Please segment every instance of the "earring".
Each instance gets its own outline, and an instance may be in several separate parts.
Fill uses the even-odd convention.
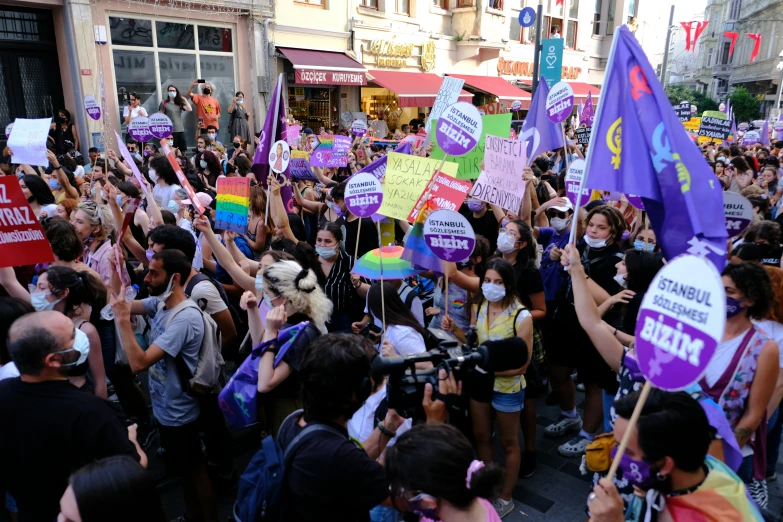
[[[656,473],[656,478],[657,480],[662,482],[666,480],[668,476],[664,475],[663,475],[659,472]]]

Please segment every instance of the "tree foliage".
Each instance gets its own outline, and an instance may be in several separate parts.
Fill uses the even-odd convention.
[[[718,110],[719,105],[716,101],[704,94],[690,87],[681,84],[667,85],[666,93],[672,105],[677,105],[684,101],[687,101],[697,106],[699,116],[703,111],[714,110]]]
[[[740,86],[729,96],[731,107],[735,117],[736,121],[741,122],[750,122],[748,121],[759,119],[760,113],[761,102],[757,96],[752,94],[744,87]]]

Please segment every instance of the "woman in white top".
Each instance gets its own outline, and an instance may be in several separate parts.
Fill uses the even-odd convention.
[[[410,310],[406,308],[395,289],[387,283],[383,283],[383,302],[386,310],[382,310],[381,284],[373,284],[368,293],[368,307],[374,317],[383,318],[385,311],[386,331],[385,340],[391,344],[395,353],[399,355],[411,355],[427,351],[424,339],[425,331]]]
[[[152,190],[153,197],[159,208],[164,209],[168,209],[168,203],[173,197],[175,192],[181,188],[178,184],[179,181],[174,170],[165,156],[161,155],[157,155],[150,161],[148,173],[150,180],[155,184]]]
[[[124,108],[123,115],[126,125],[130,123],[131,120],[140,116],[147,117],[148,115],[146,109],[140,105],[140,98],[138,92],[131,92],[129,95],[129,101],[130,105]]]

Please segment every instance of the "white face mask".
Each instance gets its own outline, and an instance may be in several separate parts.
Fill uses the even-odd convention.
[[[37,312],[45,311],[49,311],[54,309],[55,305],[63,299],[58,299],[54,302],[50,302],[45,298],[51,294],[51,292],[36,292],[31,294],[31,303]]]
[[[592,248],[601,248],[605,247],[607,243],[607,239],[593,239],[586,235],[584,237],[586,244]]]
[[[616,281],[618,285],[622,286],[623,288],[627,288],[627,283],[626,274],[618,274],[614,276],[614,280]]]
[[[168,284],[166,291],[159,295],[155,297],[159,303],[164,304],[167,300],[173,293],[172,287],[173,289],[173,275]]]
[[[155,169],[150,169],[149,168],[148,173],[150,179],[153,183],[157,183],[158,179],[159,179],[156,173]]]
[[[255,287],[259,292],[263,293],[264,291],[263,279],[263,275],[260,273],[258,273],[255,280]]]
[[[209,137],[211,141],[212,139],[214,142],[214,140],[216,136],[216,134],[212,133],[208,133],[208,137]]]
[[[75,366],[81,365],[86,361],[89,354],[90,348],[89,338],[82,330],[76,329],[73,348],[78,351],[80,355],[78,360],[76,361]]]
[[[564,230],[568,227],[568,223],[569,219],[565,219],[556,217],[550,220],[550,224],[558,233]]]
[[[507,233],[501,232],[498,237],[497,246],[498,249],[501,253],[506,254],[513,252],[515,248],[516,241],[514,237]]]
[[[205,148],[203,147],[198,147],[197,150],[199,152],[204,152],[205,150]]]
[[[236,102],[238,104],[243,104],[243,100],[242,98],[238,98]]]
[[[207,167],[207,163],[204,159],[200,160],[200,165],[202,169],[205,169]]]
[[[171,98],[175,98],[176,94],[176,92],[170,91],[169,90],[168,95]]]
[[[499,301],[503,299],[506,295],[506,291],[503,286],[490,283],[483,283],[481,287],[484,297],[489,301],[494,303]]]

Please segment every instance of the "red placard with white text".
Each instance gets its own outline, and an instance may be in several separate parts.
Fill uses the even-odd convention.
[[[205,208],[198,198],[196,197],[196,193],[188,181],[185,175],[177,161],[173,151],[168,147],[166,139],[160,139],[161,147],[176,175],[180,183],[180,185],[188,194],[188,196],[196,211],[199,215],[203,215]]]
[[[461,180],[445,174],[436,170],[422,194],[417,201],[408,217],[409,223],[415,223],[425,201],[425,197],[430,209],[435,210],[442,209],[458,211],[472,187],[470,180]]]
[[[38,263],[55,261],[50,244],[46,237],[38,220],[27,201],[15,176],[2,176],[0,180],[0,267],[32,265]]]

